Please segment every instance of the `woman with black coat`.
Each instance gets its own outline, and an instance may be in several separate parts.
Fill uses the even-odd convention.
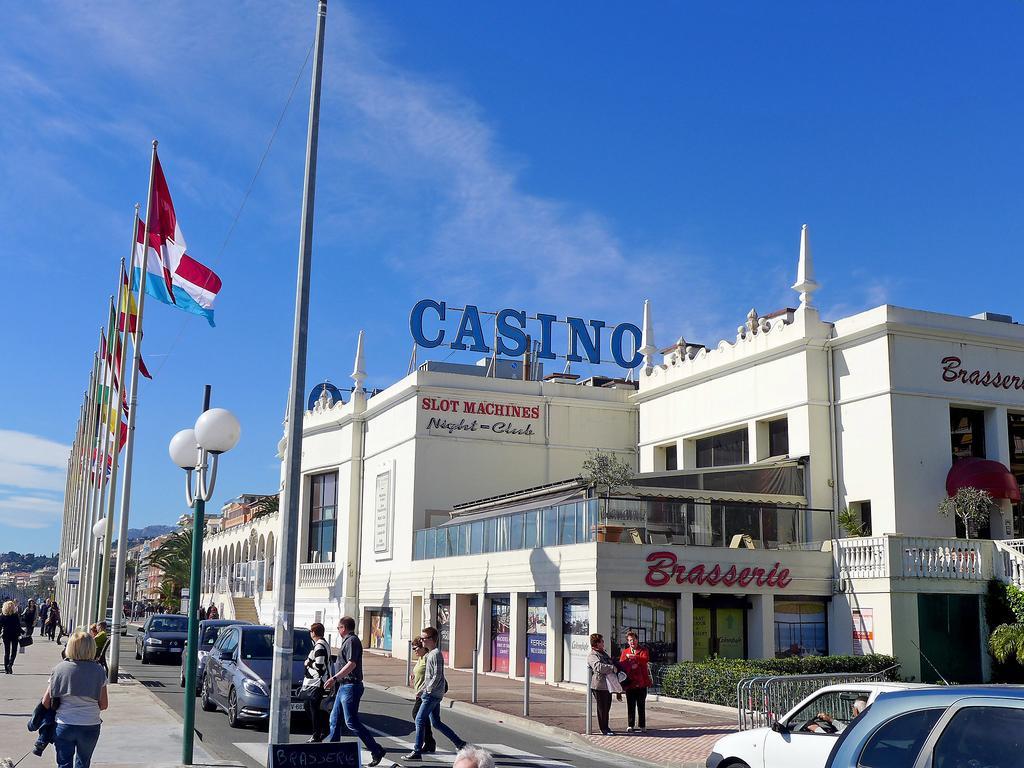
[[[13,600],[7,600],[0,611],[0,634],[4,647],[4,673],[13,675],[13,665],[17,655],[19,647],[18,641],[23,633],[22,622],[18,612],[17,605]]]

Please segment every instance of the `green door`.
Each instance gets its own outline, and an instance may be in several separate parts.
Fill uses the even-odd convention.
[[[976,683],[982,680],[979,600],[977,595],[919,594],[918,599],[921,678],[923,682],[934,683],[941,682],[939,674],[950,683]]]

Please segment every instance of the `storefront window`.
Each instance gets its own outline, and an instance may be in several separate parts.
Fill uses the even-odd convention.
[[[527,598],[527,634],[526,639],[530,677],[545,679],[546,675],[548,614],[545,595]]]
[[[698,468],[737,465],[748,463],[748,432],[746,426],[744,428],[696,440],[696,456]]]
[[[799,656],[828,656],[827,601],[810,598],[785,599],[775,598],[775,653],[776,657]]]
[[[310,507],[308,535],[307,562],[334,562],[337,503],[337,474],[332,472],[310,476]]]
[[[676,620],[677,600],[673,598],[659,598],[636,595],[612,596],[612,622],[613,632],[610,645],[613,658],[617,658],[626,644],[625,634],[631,630],[637,632],[640,643],[648,648],[653,664],[670,664],[676,662]]]
[[[747,640],[746,613],[749,607],[746,599],[722,595],[713,595],[709,597],[694,596],[693,621],[693,636],[694,660],[701,660],[714,656],[725,658],[745,658],[747,651]]]
[[[507,673],[509,669],[510,606],[510,598],[491,598],[491,621],[490,626],[491,648],[491,671]]]
[[[952,454],[953,462],[960,458],[972,457],[985,458],[985,445],[984,412],[980,410],[976,410],[950,407],[950,427]]]
[[[589,600],[585,597],[564,597],[563,602],[563,680],[585,684],[587,680],[587,658],[590,651],[589,636],[590,632],[589,617]]]
[[[450,598],[436,600],[435,626],[439,634],[439,647],[446,664],[450,663],[449,655],[451,626],[450,619]]]

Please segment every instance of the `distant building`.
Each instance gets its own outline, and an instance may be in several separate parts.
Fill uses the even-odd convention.
[[[221,509],[221,529],[227,529],[250,522],[258,517],[265,511],[271,511],[276,508],[277,495],[270,496],[263,494],[242,494],[226,502]],[[268,508],[268,504],[273,506]]]

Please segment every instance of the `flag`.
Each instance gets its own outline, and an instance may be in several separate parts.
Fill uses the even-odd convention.
[[[179,225],[164,175],[158,157],[154,156],[152,195],[149,202],[149,242],[145,243],[145,228],[140,220],[137,224],[134,273],[136,284],[141,284],[141,268],[147,269],[146,293],[157,300],[203,317],[213,326],[213,303],[221,287],[221,280],[214,272],[188,255],[186,243]]]
[[[134,334],[136,331],[136,327],[138,316],[138,311],[127,273],[122,265],[122,286],[120,291],[119,302],[118,330],[123,333],[127,327],[128,333]],[[139,219],[136,216],[136,230],[138,227]]]

